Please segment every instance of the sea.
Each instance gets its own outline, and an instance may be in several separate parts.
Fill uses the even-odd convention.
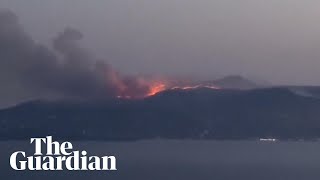
[[[114,155],[117,160],[117,171],[15,171],[10,167],[9,160],[11,154],[16,151],[23,150],[31,151],[35,147],[26,141],[4,141],[0,142],[0,179],[3,180],[110,180],[320,180],[320,142],[288,141],[265,142],[259,141],[224,141],[202,140],[164,140],[158,139],[154,140],[123,142],[81,141],[72,142],[74,149],[87,151],[89,155],[96,155],[100,156],[109,155]]]

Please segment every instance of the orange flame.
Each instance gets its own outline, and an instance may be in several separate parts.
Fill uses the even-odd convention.
[[[173,86],[179,83],[171,83],[168,81],[160,80],[150,81],[143,79],[139,79],[139,83],[148,87],[148,90],[145,95],[139,96],[131,96],[125,93],[121,95],[117,96],[117,98],[128,99],[137,98],[141,98],[153,96],[163,91],[168,90],[186,90],[202,88],[216,89],[220,89],[219,87],[212,85],[207,85],[201,84],[195,85],[189,86],[191,85],[181,85]]]
[[[162,91],[166,90],[166,85],[163,83],[155,83],[151,85],[149,89],[149,91],[146,96],[152,96]]]
[[[150,86],[150,88],[149,92],[146,96],[146,97],[155,95],[160,92],[170,89],[174,90],[177,89],[185,90],[194,89],[203,88],[216,89],[220,89],[219,87],[211,85],[202,85],[186,86],[182,86],[166,87],[168,86],[164,83],[154,83],[154,84]]]

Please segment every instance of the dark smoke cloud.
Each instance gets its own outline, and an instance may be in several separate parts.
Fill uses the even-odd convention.
[[[148,87],[133,77],[123,77],[113,70],[111,66],[102,61],[97,59],[79,45],[79,41],[84,37],[79,31],[71,28],[67,28],[56,37],[53,41],[53,47],[55,52],[44,46],[35,43],[29,35],[25,33],[18,21],[17,17],[14,13],[4,10],[0,10],[0,55],[1,85],[5,86],[10,83],[14,82],[20,86],[18,88],[37,96],[64,98],[101,99],[122,95],[141,96],[147,93]]]

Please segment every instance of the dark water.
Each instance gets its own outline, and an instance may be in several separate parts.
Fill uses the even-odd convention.
[[[274,143],[251,141],[172,141],[153,140],[155,141],[127,142],[116,143],[98,142],[73,142],[74,149],[85,150],[89,152],[89,155],[115,155],[117,158],[117,165],[118,171],[73,172],[69,171],[57,172],[58,171],[46,172],[30,172],[12,171],[9,165],[9,157],[14,151],[30,149],[34,147],[26,142],[0,142],[1,151],[0,156],[0,180],[31,180],[35,179],[40,180],[62,180],[66,179],[71,180],[98,180],[102,179],[129,180],[191,180],[195,179],[200,180],[204,179],[217,180],[311,180],[320,178],[320,142],[278,142]]]

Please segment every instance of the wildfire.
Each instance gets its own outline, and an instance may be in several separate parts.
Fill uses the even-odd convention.
[[[166,85],[163,83],[156,83],[152,85],[151,85],[149,89],[149,93],[145,96],[152,96],[162,91],[166,90]]]
[[[186,90],[190,89],[205,88],[214,89],[218,89],[220,88],[216,86],[202,85],[197,85],[193,86],[176,86],[170,89],[179,89]]]
[[[138,96],[136,96],[129,92],[130,89],[126,89],[129,91],[126,93],[122,93],[121,95],[117,96],[117,98],[128,99],[132,99],[132,98],[136,99],[148,97],[153,96],[163,91],[168,90],[186,90],[202,88],[217,89],[219,89],[219,87],[211,85],[200,84],[194,85],[186,85],[188,83],[185,83],[173,82],[162,80],[150,80],[150,81],[143,79],[139,79],[139,83],[147,87],[147,92]],[[184,84],[186,84],[185,85],[181,85]]]
[[[219,87],[211,85],[200,85],[202,84],[191,86],[177,86],[171,87],[167,85],[164,83],[156,83],[150,86],[150,90],[146,97],[155,95],[156,94],[163,91],[168,90],[174,90],[178,89],[183,90],[195,89],[202,88],[216,89],[220,89]]]

